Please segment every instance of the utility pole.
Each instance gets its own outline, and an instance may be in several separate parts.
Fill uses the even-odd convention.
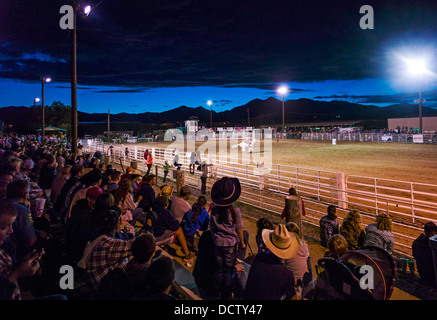
[[[108,108],[108,142],[110,142],[110,111]]]
[[[76,41],[77,43],[76,34],[76,19],[78,7],[77,1],[75,0],[73,2],[73,20],[72,41],[71,58],[72,62],[71,69],[71,128],[72,152],[75,156],[77,153],[77,140],[78,136],[77,119],[77,56]]]

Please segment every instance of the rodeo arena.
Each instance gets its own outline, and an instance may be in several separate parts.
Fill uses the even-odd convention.
[[[435,132],[419,134],[395,123],[386,131],[366,132],[351,128],[293,128],[288,132],[276,132],[275,128],[235,127],[200,128],[196,118],[189,118],[184,127],[134,136],[133,132],[105,132],[100,136],[86,136],[78,141],[77,154],[72,153],[71,143],[54,135],[5,136],[1,139],[0,272],[0,296],[2,300],[214,300],[221,301],[268,300],[432,300],[437,298],[435,265],[437,261],[437,185],[428,182],[393,180],[376,174],[368,176],[342,171],[327,171],[310,166],[294,166],[287,153],[305,153],[304,144],[334,148],[351,145],[357,148],[370,145],[397,146],[433,146],[437,141]],[[337,162],[347,162],[347,155],[339,155]]]

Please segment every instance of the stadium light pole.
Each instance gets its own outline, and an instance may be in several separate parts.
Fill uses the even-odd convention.
[[[207,103],[208,106],[210,106],[210,126],[212,129],[212,107],[213,103],[212,100],[208,100]]]
[[[282,95],[282,131],[286,130],[285,129],[285,96],[288,92],[288,87],[284,86],[282,86],[278,88],[277,91],[278,94]]]
[[[40,97],[39,99],[38,97],[34,99],[34,108],[36,108],[36,103],[39,102],[40,102]]]
[[[409,75],[419,80],[419,97],[418,101],[419,105],[419,132],[421,135],[423,130],[422,115],[422,102],[425,102],[422,98],[422,82],[421,78],[426,74],[430,72],[429,71],[426,66],[426,61],[423,59],[417,58],[419,59],[405,59],[405,60],[407,67],[407,71]],[[415,102],[417,101],[416,99]]]
[[[71,151],[75,156],[77,153],[78,126],[77,111],[77,35],[76,28],[77,14],[81,8],[81,7],[77,0],[73,0],[73,25],[71,41],[72,41],[71,48],[71,107],[71,142],[72,147]],[[92,9],[90,5],[86,5],[83,9],[83,15],[88,16]]]
[[[41,97],[42,115],[42,141],[45,137],[45,114],[44,97],[44,84],[47,83],[51,82],[51,78],[49,77],[41,77],[42,93]]]

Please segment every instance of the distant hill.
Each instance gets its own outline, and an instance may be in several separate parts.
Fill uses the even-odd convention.
[[[327,122],[334,121],[359,121],[366,123],[378,124],[381,128],[387,126],[387,118],[418,117],[418,105],[398,104],[385,107],[363,105],[344,101],[317,101],[309,99],[285,100],[285,125],[292,123]],[[118,131],[130,130],[136,133],[142,133],[154,130],[184,126],[184,121],[193,116],[199,117],[199,124],[209,126],[210,120],[210,110],[201,107],[193,108],[182,106],[174,109],[158,113],[149,112],[137,114],[122,113],[110,115],[111,130]],[[249,110],[250,126],[268,125],[282,127],[282,101],[272,97],[265,100],[255,99],[244,105],[222,112],[212,111],[213,126],[247,126]],[[41,113],[26,107],[6,107],[0,109],[0,120],[12,124],[17,132],[34,132],[41,124]],[[79,126],[79,135],[87,134],[100,134],[107,129],[108,113],[92,113],[78,112]],[[427,107],[422,107],[422,116],[437,116],[437,110]]]

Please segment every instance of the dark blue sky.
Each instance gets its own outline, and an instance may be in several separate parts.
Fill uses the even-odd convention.
[[[265,0],[239,1],[231,0],[192,0],[144,1],[97,0],[87,2],[95,7],[88,17],[78,17],[78,110],[88,112],[134,113],[164,111],[184,105],[191,107],[206,106],[206,100],[213,100],[215,111],[226,110],[246,103],[255,98],[266,99],[272,96],[281,99],[274,91],[281,84],[288,84],[291,90],[285,99],[309,98],[323,100],[337,99],[383,106],[404,102],[411,102],[418,97],[419,80],[406,77],[401,57],[427,57],[429,70],[436,70],[437,36],[435,25],[437,10],[436,2],[424,1],[375,1],[339,0],[321,1]],[[32,105],[34,98],[41,95],[40,76],[51,75],[53,82],[45,86],[46,104],[58,100],[70,105],[70,32],[59,28],[60,7],[71,1],[47,0],[41,1],[1,0],[0,5],[0,107]],[[432,75],[420,78],[427,106],[437,106],[437,83]],[[374,10],[374,30],[360,29],[360,7],[369,4]]]

